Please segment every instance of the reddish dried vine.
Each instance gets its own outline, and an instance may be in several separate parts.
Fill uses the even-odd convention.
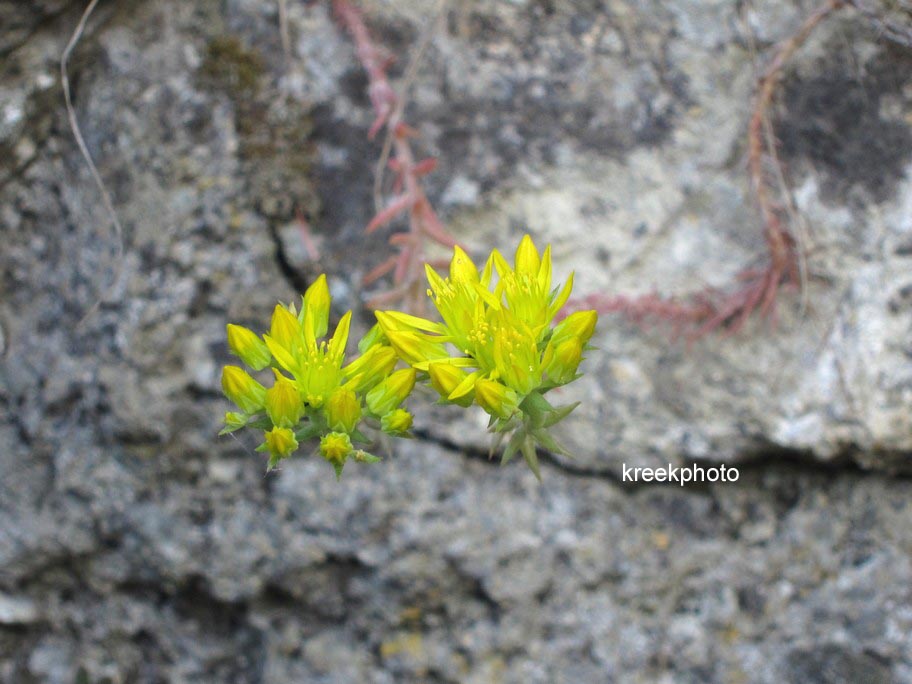
[[[728,295],[715,290],[705,290],[685,298],[664,298],[654,293],[639,297],[609,296],[598,293],[568,304],[568,311],[593,307],[601,313],[619,312],[641,325],[651,320],[669,322],[673,325],[675,334],[685,331],[691,340],[723,328],[730,334],[738,333],[755,312],[775,323],[778,292],[783,285],[799,286],[801,282],[801,255],[798,243],[788,226],[787,205],[774,200],[775,189],[768,168],[779,169],[774,132],[769,122],[769,112],[784,67],[813,31],[825,18],[845,4],[844,0],[827,0],[806,18],[801,27],[791,36],[778,44],[768,65],[759,79],[747,135],[748,165],[752,188],[763,219],[768,258],[767,266],[743,271],[737,278],[744,283]]]
[[[781,287],[802,285],[802,265],[799,244],[789,227],[788,205],[774,199],[776,192],[769,168],[782,172],[776,153],[776,140],[769,121],[769,113],[784,67],[817,26],[834,11],[846,5],[846,0],[827,0],[806,18],[798,31],[775,47],[772,58],[759,79],[747,134],[748,170],[763,222],[769,262],[764,266],[743,271],[737,278],[742,283],[730,293],[708,289],[683,297],[663,297],[655,293],[634,297],[596,294],[569,303],[562,315],[575,310],[593,307],[601,313],[621,313],[640,324],[655,321],[671,323],[676,334],[685,332],[691,340],[724,328],[729,335],[739,332],[755,312],[775,324],[777,299]],[[393,272],[393,288],[374,297],[368,305],[377,306],[405,300],[418,301],[423,287],[422,266],[426,260],[424,246],[427,239],[450,247],[456,242],[440,222],[421,185],[421,177],[436,168],[435,158],[416,162],[411,145],[416,132],[403,121],[403,102],[391,86],[386,72],[393,59],[373,42],[359,10],[348,0],[332,0],[337,17],[353,38],[359,59],[369,79],[369,94],[376,117],[368,132],[371,139],[384,127],[388,132],[374,193],[377,197],[383,171],[387,166],[394,173],[393,198],[380,208],[365,229],[370,234],[408,213],[409,231],[392,235],[388,241],[399,248],[399,254],[384,261],[365,276],[363,284],[369,284]],[[391,148],[395,156],[384,163]]]
[[[431,158],[417,161],[412,148],[412,141],[418,133],[403,120],[404,101],[401,95],[397,95],[389,81],[387,71],[393,60],[385,51],[374,43],[364,22],[362,14],[349,0],[332,0],[336,17],[353,38],[358,58],[368,77],[370,99],[376,116],[367,135],[372,139],[384,128],[388,133],[378,168],[375,196],[379,196],[383,172],[387,167],[394,175],[393,196],[384,207],[377,206],[377,211],[364,230],[369,234],[388,225],[403,215],[408,214],[408,231],[393,234],[388,241],[399,249],[398,254],[388,259],[366,274],[362,283],[368,285],[392,273],[392,288],[376,295],[368,302],[369,307],[377,307],[399,301],[422,302],[424,289],[424,265],[427,261],[425,246],[429,240],[448,247],[454,246],[457,242],[446,230],[426,196],[421,179],[436,168],[436,160]],[[407,86],[412,74],[403,79]],[[385,163],[390,150],[394,156]]]

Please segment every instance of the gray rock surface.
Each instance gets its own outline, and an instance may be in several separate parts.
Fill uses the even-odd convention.
[[[290,300],[319,272],[327,272],[338,310],[361,306],[361,277],[388,252],[383,235],[363,239],[379,143],[365,139],[372,115],[353,49],[323,3],[288,3],[293,59],[284,63],[276,3],[265,0],[101,3],[70,63],[76,114],[126,231],[121,278],[108,218],[67,126],[58,77],[59,57],[84,5],[50,0],[28,5],[0,1],[0,566],[0,683],[132,682],[912,682],[911,302],[908,261],[912,252],[912,52],[887,40],[869,15],[848,9],[823,24],[788,67],[774,121],[795,204],[808,225],[807,293],[783,293],[777,330],[757,321],[736,337],[710,337],[689,347],[660,327],[646,331],[619,317],[604,316],[586,376],[564,396],[585,401],[562,433],[577,459],[544,458],[542,486],[521,466],[500,469],[487,462],[482,417],[416,402],[419,435],[379,466],[350,468],[338,484],[325,463],[299,458],[269,477],[250,437],[215,439],[226,403],[217,386],[227,320],[263,328],[275,299]],[[512,246],[524,229],[554,245],[558,274],[576,270],[579,292],[676,294],[722,286],[763,257],[763,239],[744,169],[744,136],[756,70],[774,42],[794,32],[813,3],[510,1],[455,2],[421,65],[406,114],[421,133],[415,147],[440,159],[427,190],[453,230],[476,254]],[[427,21],[428,3],[364,1],[370,26],[403,63]],[[738,482],[682,487],[621,482],[622,465],[740,463]],[[320,258],[297,240],[297,213],[307,217]]]

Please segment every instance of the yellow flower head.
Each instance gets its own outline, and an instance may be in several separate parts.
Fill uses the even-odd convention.
[[[318,409],[334,389],[340,385],[342,378],[341,369],[350,326],[351,312],[347,312],[340,321],[332,338],[328,341],[319,342],[313,337],[307,317],[301,335],[302,344],[291,350],[281,344],[278,337],[271,334],[265,337],[266,343],[278,363],[295,377],[299,391],[305,402]],[[297,319],[292,316],[291,320],[297,323]],[[281,313],[279,318],[285,318]]]
[[[495,266],[500,277],[497,289],[498,297],[502,296],[506,305],[518,319],[529,325],[540,339],[547,330],[554,317],[570,296],[573,284],[573,277],[572,273],[558,295],[551,291],[552,272],[551,251],[550,245],[546,247],[544,254],[540,256],[531,238],[527,234],[521,241],[514,258],[515,267],[511,268],[504,258],[497,252],[493,253]]]

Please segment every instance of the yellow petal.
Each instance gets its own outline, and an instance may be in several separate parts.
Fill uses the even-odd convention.
[[[445,281],[429,264],[425,264],[425,270],[427,279],[431,290],[436,298],[441,296],[447,286]]]
[[[387,311],[385,312],[377,312],[378,316],[382,313],[386,318],[388,327],[400,330],[418,330],[442,334],[446,332],[445,327],[439,323],[434,322],[402,312],[394,311]]]
[[[314,336],[318,339],[327,334],[331,299],[325,274],[321,274],[315,282],[310,285],[303,296],[303,304],[301,314],[301,323],[310,318]]]
[[[453,282],[467,281],[470,282],[478,282],[479,278],[479,274],[477,269],[469,256],[457,245],[454,248],[454,255],[450,264],[450,277]]]
[[[476,382],[482,377],[482,371],[478,370],[467,375],[452,391],[447,398],[450,401],[457,402],[464,397],[469,395],[474,390]]]
[[[567,301],[571,293],[574,281],[574,274],[572,271],[564,286],[554,301],[550,305],[548,310],[549,318],[553,318],[557,314]]]
[[[552,272],[551,244],[548,244],[545,249],[538,272],[537,277],[541,290],[545,292],[549,292],[551,288]]]
[[[527,233],[522,239],[516,251],[514,260],[516,273],[537,277],[541,264],[541,260],[538,252],[530,236]]]
[[[281,375],[278,370],[273,369],[276,380],[274,386],[266,391],[265,404],[267,414],[275,426],[291,428],[295,426],[299,421],[303,412],[303,403],[295,383]]]
[[[273,312],[270,330],[270,335],[275,342],[283,347],[287,350],[293,352],[299,339],[300,331],[300,326],[296,317],[282,304],[277,304]]]
[[[491,255],[491,259],[501,279],[502,279],[508,274],[512,272],[513,270],[508,263],[497,249],[493,249]]]
[[[340,365],[344,356],[350,329],[351,311],[348,311],[342,316],[332,337],[329,344],[329,356],[337,363],[337,367]]]
[[[294,374],[298,373],[299,366],[292,354],[269,335],[264,335],[264,341],[267,347],[278,364],[286,370]]]
[[[412,365],[440,358],[446,358],[448,354],[441,343],[431,341],[425,334],[407,331],[390,330],[386,332],[390,344],[402,360]]]

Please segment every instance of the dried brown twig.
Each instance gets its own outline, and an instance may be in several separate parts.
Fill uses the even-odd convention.
[[[124,244],[123,229],[113,205],[111,197],[83,138],[72,101],[68,69],[68,62],[75,48],[85,31],[86,25],[100,0],[91,0],[86,7],[70,39],[62,52],[60,63],[60,75],[68,121],[80,152],[100,193],[104,206],[109,216],[115,232],[117,251],[115,259],[115,271],[113,280],[82,317],[77,325],[81,326],[94,314],[116,286],[120,279],[123,266]]]

